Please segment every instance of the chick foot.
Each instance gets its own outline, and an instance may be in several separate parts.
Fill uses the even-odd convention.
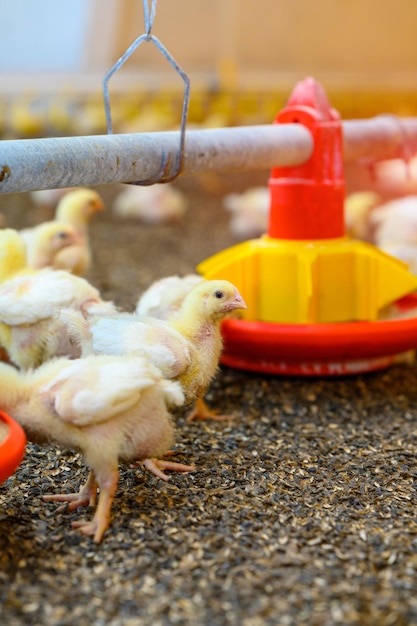
[[[61,512],[65,510],[70,511],[76,510],[78,507],[85,506],[95,507],[95,505],[97,494],[97,483],[94,475],[91,471],[86,482],[81,488],[78,493],[46,495],[42,497],[44,501],[64,502],[64,504],[56,509],[56,512]]]
[[[207,420],[220,421],[225,421],[232,420],[236,417],[232,415],[220,415],[215,411],[213,411],[208,407],[203,398],[198,398],[195,403],[193,408],[188,414],[185,420],[189,422],[194,421],[203,421]]]
[[[110,526],[111,512],[111,508],[117,487],[118,479],[118,470],[109,471],[99,479],[100,494],[95,514],[91,521],[85,520],[80,520],[72,522],[71,526],[79,530],[85,535],[94,535],[94,543],[100,543],[106,530]]]
[[[110,524],[110,516],[111,504],[113,499],[103,498],[103,493],[100,498],[96,513],[91,521],[83,520],[74,521],[70,524],[73,528],[78,529],[85,535],[89,536],[94,535],[94,543],[100,543],[106,530]],[[103,501],[103,507],[100,506]]]
[[[94,536],[94,543],[100,543],[106,530],[110,524],[110,514],[111,502],[107,511],[101,510],[100,512],[98,507],[93,519],[89,521],[84,519],[71,522],[72,528],[80,530],[85,536]]]
[[[196,470],[196,467],[174,462],[161,460],[156,458],[150,458],[143,461],[141,464],[153,474],[158,477],[162,480],[167,481],[169,480],[169,476],[162,471],[166,470],[182,472],[192,472]]]

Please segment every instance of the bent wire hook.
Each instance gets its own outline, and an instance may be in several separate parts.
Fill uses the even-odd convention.
[[[107,130],[108,135],[113,133],[112,125],[110,101],[108,83],[113,74],[119,70],[135,51],[144,41],[153,43],[178,74],[184,83],[184,89],[181,119],[179,143],[179,149],[176,155],[175,167],[173,172],[170,171],[172,161],[173,153],[168,151],[163,153],[161,169],[158,176],[154,179],[150,179],[132,182],[129,184],[142,185],[151,185],[157,183],[163,183],[170,182],[178,177],[183,166],[185,145],[185,134],[189,103],[190,91],[190,81],[188,76],[179,65],[157,37],[152,34],[152,29],[156,11],[157,0],[151,0],[151,6],[147,0],[143,0],[143,5],[145,29],[145,33],[141,35],[134,41],[106,74],[103,81],[103,90]]]

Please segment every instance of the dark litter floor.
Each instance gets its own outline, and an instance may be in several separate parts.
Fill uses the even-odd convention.
[[[70,522],[84,516],[83,510],[57,515],[55,503],[42,503],[42,494],[77,490],[87,473],[81,458],[70,451],[28,445],[24,462],[13,477],[0,487],[0,622],[9,626],[119,626],[187,624],[261,626],[265,624],[323,626],[359,624],[372,626],[417,625],[417,549],[416,472],[417,366],[405,363],[377,373],[335,379],[310,379],[262,376],[223,367],[206,397],[212,407],[237,415],[232,422],[186,423],[179,413],[175,460],[198,465],[195,474],[173,474],[168,484],[143,471],[122,465],[110,529],[99,547],[70,527]],[[95,258],[91,279],[104,295],[129,310],[143,288],[162,275],[193,271],[197,262],[232,244],[219,196],[207,194],[194,183],[183,183],[192,203],[187,219],[177,226],[144,227],[132,221],[116,221],[109,211],[96,219],[91,227]],[[12,227],[35,221],[36,214],[21,209],[29,203],[27,195],[1,196],[0,207]],[[110,200],[115,189],[103,188],[104,197]]]

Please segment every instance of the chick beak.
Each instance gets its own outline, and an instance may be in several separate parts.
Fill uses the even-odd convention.
[[[227,303],[226,308],[227,311],[231,311],[237,309],[246,309],[248,308],[244,300],[238,291],[236,289],[235,294],[235,298],[229,302]]]
[[[91,200],[86,207],[86,210],[89,211],[93,210],[93,211],[97,212],[101,211],[105,209],[105,205],[103,201],[101,199],[97,199],[95,200]]]
[[[96,201],[94,207],[96,211],[103,211],[105,209],[105,205],[103,201],[99,200],[100,201]]]

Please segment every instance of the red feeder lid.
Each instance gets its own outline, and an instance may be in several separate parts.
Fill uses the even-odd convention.
[[[345,233],[344,212],[345,183],[343,169],[343,144],[342,125],[339,113],[332,108],[322,85],[312,78],[307,78],[296,85],[285,107],[276,115],[275,124],[297,123],[304,126],[311,132],[314,144],[313,152],[309,160],[299,166],[277,167],[272,169],[269,181],[270,197],[270,208],[268,234],[271,238],[312,240],[343,237]]]

